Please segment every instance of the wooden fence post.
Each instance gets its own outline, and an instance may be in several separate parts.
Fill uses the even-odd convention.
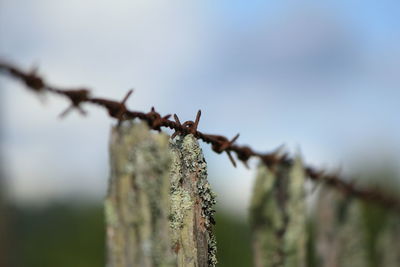
[[[318,266],[325,267],[345,267],[349,266],[354,267],[381,267],[379,266],[391,267],[400,266],[400,246],[398,240],[400,233],[400,215],[393,212],[373,203],[367,203],[360,200],[348,197],[326,186],[322,186],[318,197],[314,224],[316,236],[315,235],[316,253]]]
[[[211,230],[213,212],[212,207],[215,202],[215,197],[211,190],[207,180],[206,164],[201,150],[196,139],[191,134],[184,137],[179,136],[168,143],[169,137],[164,134],[152,134],[145,123],[138,124],[125,124],[112,129],[110,148],[111,174],[108,193],[105,205],[107,232],[107,267],[119,267],[138,266],[142,267],[159,266],[214,266],[216,262],[215,255],[216,249],[215,240]]]
[[[345,196],[339,192],[335,191],[323,184],[320,189],[319,196],[316,203],[316,210],[314,226],[315,228],[315,250],[318,266],[325,267],[344,267],[348,266],[357,267],[368,266],[365,253],[364,245],[364,241],[362,237],[362,227],[360,217],[361,216],[358,201]]]
[[[169,171],[171,159],[168,149],[168,136],[161,134],[151,134],[147,126],[143,123],[140,124],[124,124],[119,127],[114,127],[111,132],[110,149],[111,177],[110,177],[108,193],[105,203],[107,250],[107,267],[117,267],[140,266],[146,267],[155,266],[173,266],[174,259],[170,249],[168,214],[169,206]]]
[[[184,137],[177,136],[171,143],[171,147],[173,154],[173,160],[171,176],[171,227],[173,231],[172,238],[173,246],[178,258],[178,266],[215,266],[217,262],[216,257],[216,240],[213,234],[212,229],[214,222],[213,216],[214,212],[213,207],[216,202],[214,194],[207,180],[207,172],[206,163],[202,152],[197,140],[191,134]]]
[[[280,163],[275,167],[274,171],[270,171],[264,164],[260,164],[253,191],[250,210],[250,219],[252,230],[252,243],[253,247],[254,263],[256,267],[282,266],[289,267],[306,267],[306,214],[304,184],[305,176],[301,160],[298,156],[293,162],[287,163]]]

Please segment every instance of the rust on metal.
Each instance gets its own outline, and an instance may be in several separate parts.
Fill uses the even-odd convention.
[[[127,108],[125,104],[127,100],[133,91],[130,89],[121,102],[102,98],[90,97],[90,89],[63,89],[54,87],[47,84],[42,77],[38,75],[36,70],[26,72],[13,65],[6,62],[0,62],[0,71],[7,73],[23,82],[27,88],[37,93],[45,92],[45,91],[63,96],[70,100],[71,104],[60,116],[64,116],[75,107],[81,114],[86,114],[81,105],[85,103],[91,103],[102,107],[106,109],[110,117],[117,119],[119,125],[123,120],[130,120],[139,119],[147,122],[150,128],[154,130],[161,131],[162,126],[175,131],[172,136],[192,134],[197,138],[211,145],[212,150],[219,154],[226,152],[233,165],[237,165],[231,153],[235,153],[238,160],[248,167],[247,162],[250,158],[255,157],[259,158],[272,172],[278,164],[293,162],[287,153],[282,154],[279,148],[269,153],[263,153],[257,152],[248,146],[242,146],[234,144],[240,134],[238,134],[230,140],[226,136],[219,135],[205,134],[198,130],[198,127],[201,115],[201,111],[199,110],[194,121],[187,121],[182,124],[176,114],[174,114],[174,120],[169,119],[171,115],[163,116],[152,107],[151,111],[146,113],[137,111],[132,111]],[[309,166],[305,166],[304,170],[308,178],[317,182],[323,182],[347,195],[353,196],[362,199],[379,203],[385,207],[395,209],[400,212],[400,200],[391,196],[386,195],[379,191],[370,189],[356,187],[352,182],[347,181],[336,174],[329,174],[325,171],[319,170]]]

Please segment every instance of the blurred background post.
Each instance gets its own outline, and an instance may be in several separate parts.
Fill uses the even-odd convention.
[[[294,267],[304,267],[309,266],[306,261],[307,246],[308,236],[306,230],[306,220],[305,175],[301,159],[298,157],[293,161],[283,162],[269,170],[262,162],[260,164],[254,186],[250,211],[250,220],[252,231],[252,248],[253,252],[254,266],[259,267],[281,266]]]

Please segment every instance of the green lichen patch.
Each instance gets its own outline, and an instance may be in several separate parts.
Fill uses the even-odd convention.
[[[212,226],[214,221],[214,214],[215,212],[214,207],[216,203],[216,196],[215,192],[213,192],[209,183],[206,179],[199,179],[197,182],[197,188],[199,196],[202,201],[201,200],[202,211],[202,215],[205,220],[205,224],[207,228],[207,229],[211,229]],[[206,172],[205,175],[207,175]]]
[[[112,202],[110,199],[106,199],[104,203],[104,210],[106,222],[106,225],[109,225],[114,226],[118,224],[118,215],[116,212]]]
[[[171,190],[171,197],[170,218],[169,216],[170,222],[170,227],[175,230],[182,229],[183,225],[185,214],[188,210],[190,210],[193,204],[190,195],[186,190],[178,189],[173,189],[175,190]]]
[[[177,243],[182,242],[182,236],[187,234],[184,230],[189,230],[193,238],[200,235],[202,237],[195,242],[196,249],[204,249],[202,245],[198,244],[203,238],[206,242],[206,264],[209,266],[215,266],[217,262],[216,257],[216,242],[215,237],[212,231],[212,226],[214,222],[213,216],[215,211],[213,207],[216,203],[216,195],[212,190],[207,178],[207,165],[200,147],[193,135],[188,135],[184,137],[178,136],[169,142],[173,157],[171,172],[171,189],[170,193],[171,197],[170,222],[171,229],[173,230],[173,238]],[[203,260],[203,251],[197,250],[197,261]],[[193,229],[187,229],[188,224]],[[193,221],[187,221],[188,218]],[[182,247],[178,245],[175,247]]]

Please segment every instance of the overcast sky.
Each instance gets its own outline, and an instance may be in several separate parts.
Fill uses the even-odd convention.
[[[319,167],[335,168],[341,166],[345,173],[350,173],[353,164],[367,157],[369,161],[380,162],[392,155],[396,165],[400,164],[400,74],[400,1],[323,1],[230,1],[110,1],[94,0],[44,1],[2,0],[0,4],[0,57],[11,61],[27,69],[34,66],[53,84],[63,86],[89,86],[95,95],[121,99],[128,89],[134,88],[135,92],[128,102],[129,108],[144,111],[154,105],[161,113],[177,113],[182,120],[193,119],[198,109],[203,111],[200,126],[201,131],[232,136],[240,132],[239,144],[247,144],[260,151],[269,151],[284,143],[291,152],[300,150],[306,162]],[[87,107],[90,116],[84,118],[74,112],[62,121],[56,117],[69,103],[52,96],[40,98],[24,90],[20,83],[0,76],[2,125],[1,145],[3,150],[5,172],[11,197],[19,201],[49,201],[53,198],[74,195],[98,198],[104,197],[108,173],[108,137],[112,120],[99,108]],[[209,176],[222,205],[241,211],[246,210],[255,169],[233,168],[226,156],[214,154],[208,146],[202,144],[209,166]],[[258,162],[252,160],[251,164],[254,168]]]

